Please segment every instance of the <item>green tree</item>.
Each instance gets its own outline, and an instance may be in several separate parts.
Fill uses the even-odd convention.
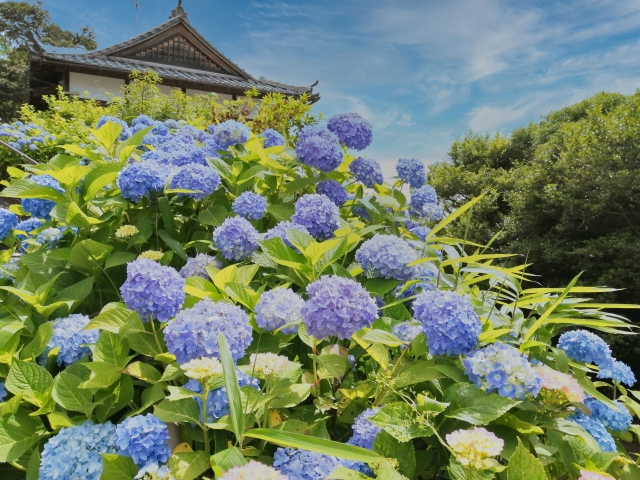
[[[97,47],[94,31],[88,27],[83,27],[79,33],[64,30],[58,25],[52,22],[48,11],[43,8],[42,2],[38,1],[34,3],[26,2],[6,2],[0,3],[0,119],[4,121],[13,120],[22,104],[28,101],[28,55],[30,50],[40,48],[40,44],[69,48],[82,47],[90,51]]]
[[[473,210],[468,238],[487,242],[496,234],[502,232],[493,246],[499,251],[525,253],[532,272],[540,276],[541,283],[559,287],[582,271],[582,283],[604,285],[621,289],[610,294],[608,301],[640,303],[640,137],[640,91],[630,95],[603,93],[549,114],[540,121],[516,130],[510,136],[469,134],[453,143],[449,153],[449,161],[434,165],[430,170],[430,182],[451,209],[485,192],[487,196]],[[614,343],[615,353],[640,371],[640,348],[635,340]],[[464,235],[465,224],[450,227],[454,236]],[[640,325],[640,315],[631,315],[635,322]]]

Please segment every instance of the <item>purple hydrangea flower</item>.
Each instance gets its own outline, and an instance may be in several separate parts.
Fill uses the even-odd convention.
[[[275,237],[281,238],[286,245],[298,251],[289,241],[287,238],[287,230],[295,230],[306,234],[310,234],[306,227],[292,222],[282,221],[268,231],[264,235],[264,239],[277,238]]]
[[[334,116],[327,121],[327,128],[337,136],[343,144],[350,148],[360,151],[365,149],[372,143],[373,137],[373,128],[371,123],[356,113],[347,113]]]
[[[361,264],[363,269],[374,277],[379,277],[387,279],[406,280],[412,279],[416,274],[418,269],[414,266],[406,266],[411,262],[417,260],[418,256],[416,252],[409,243],[402,239],[393,235],[386,235],[376,234],[374,237],[366,241],[361,245],[356,253],[355,259]]]
[[[247,314],[239,307],[231,304],[221,302],[215,303],[206,297],[192,308],[184,310],[177,315],[176,319],[168,324],[164,331],[166,344],[169,352],[176,356],[178,363],[182,364],[199,357],[214,357],[219,358],[218,333],[222,333],[228,341],[234,361],[244,357],[246,348],[250,345],[252,338],[252,332]]]
[[[294,223],[305,226],[309,233],[320,240],[325,240],[332,237],[335,231],[339,226],[340,213],[338,208],[326,195],[314,194],[307,194],[302,196],[296,201],[295,208],[295,212],[291,219]]]
[[[100,480],[103,469],[102,454],[114,454],[118,452],[114,442],[115,426],[110,422],[94,425],[91,421],[87,421],[81,425],[63,428],[54,436],[50,437],[45,444],[42,454],[39,472],[39,480],[79,479],[88,480]]]
[[[170,170],[167,166],[157,162],[149,161],[136,162],[125,167],[121,171],[118,176],[117,183],[123,197],[137,203],[144,197],[152,198],[162,193]]]
[[[280,133],[273,129],[265,129],[261,134],[264,140],[264,148],[267,148],[275,146],[285,146],[285,140],[284,136],[280,134]]]
[[[171,188],[176,189],[193,190],[200,193],[178,193],[179,196],[187,196],[199,200],[203,200],[206,196],[210,195],[217,189],[220,184],[220,178],[218,174],[213,168],[194,163],[181,167],[171,180]]]
[[[302,309],[303,320],[309,334],[317,338],[323,338],[329,336],[335,336],[342,339],[351,337],[354,333],[371,324],[378,318],[378,311],[376,303],[362,286],[353,280],[336,276],[324,276],[307,286],[308,299]]]
[[[258,220],[263,217],[267,210],[267,202],[265,198],[255,193],[249,191],[245,191],[235,199],[232,206],[232,210],[237,214],[245,218],[252,220]]]
[[[149,464],[158,463],[166,463],[171,455],[171,451],[169,447],[169,435],[167,425],[161,421],[153,414],[138,415],[127,418],[121,424],[117,425],[114,437],[115,444],[120,449],[119,453],[132,458],[135,464],[139,467],[143,467]]]
[[[402,341],[408,343],[412,342],[419,334],[423,332],[422,324],[415,322],[409,321],[399,323],[393,326],[391,332],[395,336]]]
[[[341,184],[334,180],[327,180],[317,183],[316,190],[317,194],[321,194],[325,195],[335,204],[339,207],[343,205],[349,199],[349,195]]]
[[[567,419],[576,423],[591,435],[596,441],[603,452],[612,452],[616,451],[616,446],[615,441],[602,422],[598,419],[592,416],[589,417],[580,412],[577,412]]]
[[[301,131],[296,149],[296,154],[301,162],[325,172],[335,170],[342,162],[344,153],[336,137],[326,129],[322,129],[306,127]]]
[[[255,308],[255,318],[256,322],[259,327],[270,331],[278,329],[286,325],[290,325],[280,331],[285,334],[293,334],[297,332],[297,324],[301,322],[302,316],[301,311],[304,305],[304,300],[289,288],[277,288],[265,292],[261,295],[260,299]]]
[[[356,178],[359,181],[367,187],[372,188],[377,184],[384,184],[384,177],[379,163],[374,160],[360,157],[354,160],[349,166],[349,170]]]
[[[613,361],[612,366],[607,368],[600,368],[597,377],[603,379],[611,379],[613,380],[631,387],[636,383],[636,378],[630,367],[624,363],[619,361]]]
[[[239,261],[249,257],[258,249],[259,233],[250,222],[241,217],[229,217],[218,227],[213,231],[213,239],[223,256],[229,260],[233,259]]]
[[[55,205],[55,201],[33,198],[26,198],[21,200],[22,208],[33,217],[38,217],[48,219],[51,211]],[[65,192],[58,181],[49,175],[39,175],[30,177],[28,180],[41,186],[51,188],[61,193]]]
[[[216,269],[220,269],[222,267],[222,263],[213,256],[202,254],[197,254],[196,257],[188,258],[186,263],[180,271],[180,275],[185,278],[196,276],[209,280],[210,278],[206,269],[207,267]]]
[[[602,368],[609,369],[613,367],[613,360],[609,346],[598,336],[586,330],[575,330],[564,333],[560,336],[557,347],[565,351],[568,356],[573,359],[582,362],[596,365]]]
[[[18,224],[18,217],[14,213],[9,210],[4,208],[0,208],[0,240],[5,238]]]
[[[238,144],[246,143],[250,137],[250,130],[245,124],[232,120],[228,120],[219,124],[210,126],[209,129],[217,145],[225,149]]]
[[[411,188],[416,188],[420,187],[426,183],[427,177],[424,164],[416,159],[400,159],[396,166],[396,170],[400,179],[409,184]]]
[[[338,458],[331,456],[309,451],[289,448],[279,448],[275,451],[273,466],[288,477],[289,480],[324,480],[330,475],[332,471],[340,465]]]
[[[65,318],[59,318],[53,321],[53,334],[49,342],[45,351],[41,357],[41,363],[45,363],[49,352],[55,348],[59,348],[57,356],[57,366],[66,366],[75,363],[85,356],[91,356],[91,350],[88,345],[95,344],[98,340],[100,332],[96,329],[84,330],[90,321],[89,317],[79,314],[72,314]]]
[[[175,269],[161,265],[154,261],[146,258],[139,258],[127,264],[127,278],[120,289],[122,297],[127,307],[137,312],[145,323],[152,318],[164,322],[175,316],[181,309],[185,297],[184,288],[185,282]]]
[[[633,419],[625,405],[613,399],[613,401],[620,411],[617,411],[611,408],[600,401],[592,397],[589,397],[584,401],[584,405],[591,410],[593,418],[600,420],[606,428],[618,432],[623,432],[629,430]]]
[[[432,355],[454,355],[467,354],[477,346],[480,333],[482,329],[482,324],[471,304],[467,298],[455,292],[434,290],[419,294],[413,304],[414,318],[422,323],[424,332],[427,337],[427,344]]]

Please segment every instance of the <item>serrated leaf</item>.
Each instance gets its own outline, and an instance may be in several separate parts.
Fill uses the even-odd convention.
[[[79,386],[83,381],[83,379],[70,373],[64,371],[55,376],[52,396],[55,402],[67,410],[84,413],[87,413],[87,407],[91,404],[92,396],[90,391],[79,388]]]
[[[22,394],[23,399],[40,407],[44,405],[48,397],[50,397],[53,386],[53,379],[50,373],[45,369],[34,363],[20,361],[15,359],[9,371],[6,381],[5,386],[7,390],[14,394]]]
[[[543,464],[525,448],[520,439],[518,439],[518,446],[510,458],[507,469],[507,480],[548,480]]]
[[[171,470],[177,474],[176,480],[193,480],[197,478],[202,474],[209,469],[209,456],[203,451],[194,452],[176,453],[170,457],[168,464]],[[184,464],[186,464],[187,468],[184,468]]]
[[[509,399],[496,394],[488,394],[471,384],[455,384],[447,389],[444,396],[444,400],[451,404],[446,413],[446,416],[468,422],[473,425],[479,426],[486,425],[499,417],[521,402]]]
[[[196,424],[200,424],[200,413],[198,405],[194,399],[192,398],[173,401],[165,400],[154,407],[154,414],[161,420],[165,422],[184,422]]]
[[[103,464],[103,470],[100,479],[103,480],[133,480],[139,470],[131,457],[123,456],[115,454],[102,454]]]
[[[34,445],[49,434],[39,417],[30,416],[27,411],[21,409],[17,413],[3,417],[0,423],[0,462],[11,462],[17,460]]]

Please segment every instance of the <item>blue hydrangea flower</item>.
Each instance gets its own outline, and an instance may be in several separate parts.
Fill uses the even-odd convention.
[[[294,230],[308,234],[310,234],[306,227],[292,222],[282,221],[268,231],[264,235],[264,240],[277,237],[282,239],[286,245],[298,251],[289,241],[287,238],[287,230]]]
[[[175,355],[178,363],[182,364],[199,357],[214,357],[219,358],[218,333],[222,333],[227,339],[234,361],[242,358],[252,339],[252,332],[247,314],[239,307],[231,304],[220,302],[216,303],[206,297],[192,308],[184,310],[178,314],[174,321],[168,323],[164,331],[165,339],[169,353]]]
[[[143,467],[146,465],[156,463],[166,463],[171,455],[171,451],[169,447],[169,435],[167,425],[161,421],[153,414],[138,415],[127,418],[121,424],[117,425],[114,437],[115,444],[119,449],[119,454],[131,457],[138,467]]]
[[[169,168],[165,165],[151,161],[144,161],[142,162],[136,162],[125,167],[120,172],[118,176],[117,183],[123,197],[137,203],[145,196],[151,198],[160,194],[163,192],[166,180],[169,174]]]
[[[255,319],[258,326],[263,329],[270,331],[278,329],[286,325],[291,325],[281,330],[283,334],[293,334],[297,332],[297,325],[302,319],[302,315],[301,311],[304,305],[304,300],[289,288],[278,288],[264,292],[261,296],[255,308]]]
[[[248,220],[241,217],[229,217],[218,227],[213,231],[213,239],[222,254],[226,259],[239,261],[250,257],[258,248],[259,233]]]
[[[416,188],[420,187],[426,183],[427,177],[424,164],[416,159],[400,159],[396,166],[396,170],[400,179],[409,184],[411,188]]]
[[[399,323],[393,326],[391,332],[395,336],[402,341],[408,343],[412,342],[419,334],[423,332],[422,324],[416,322],[408,321],[404,321],[406,322]]]
[[[360,157],[354,160],[349,166],[349,170],[356,178],[359,181],[367,187],[372,188],[377,184],[384,184],[384,177],[379,163],[374,160]]]
[[[0,240],[4,239],[18,224],[18,217],[12,212],[4,208],[0,208]]]
[[[399,299],[403,299],[415,296],[423,291],[427,291],[436,289],[437,273],[427,267],[426,265],[416,265],[416,276],[411,280],[422,280],[418,282],[410,284],[405,290],[403,284],[398,285],[393,291],[393,295]],[[413,307],[413,300],[406,301],[405,305]]]
[[[213,168],[195,163],[191,163],[179,169],[171,180],[171,188],[176,189],[193,190],[200,193],[178,193],[179,196],[187,196],[199,200],[203,200],[207,195],[211,195],[220,185],[220,178],[218,174]]]
[[[340,215],[338,207],[325,195],[315,194],[307,194],[302,196],[296,201],[295,208],[295,212],[291,219],[294,223],[305,226],[309,233],[313,236],[321,240],[325,240],[331,238],[334,234],[334,232],[339,226]]]
[[[24,240],[30,236],[29,234],[38,229],[42,227],[45,222],[45,220],[41,218],[32,217],[20,222],[16,225],[14,230],[19,232],[23,232],[27,234],[27,236],[21,233],[16,233],[15,235],[16,239],[20,241]]]
[[[154,125],[154,120],[150,117],[144,114],[141,114],[132,121],[131,125],[134,127],[141,126],[146,127]]]
[[[340,466],[340,462],[338,458],[331,456],[305,450],[286,448],[279,448],[275,451],[273,466],[288,477],[289,480],[323,480],[327,478],[333,470]]]
[[[285,137],[275,130],[271,129],[265,129],[261,134],[264,140],[264,148],[267,148],[275,146],[285,146]]]
[[[619,411],[614,410],[595,398],[589,397],[584,401],[584,405],[591,410],[593,418],[600,420],[606,428],[618,432],[623,432],[629,430],[633,419],[627,408],[621,403],[615,400],[612,401],[619,407]]]
[[[422,323],[424,332],[427,337],[427,344],[432,355],[454,355],[467,354],[477,346],[482,327],[482,323],[476,314],[470,301],[465,297],[455,292],[434,290],[419,294],[413,304],[414,318]]]
[[[43,230],[39,233],[36,239],[38,243],[47,247],[52,248],[56,246],[58,242],[63,238],[63,232],[59,229],[54,227],[50,227]]]
[[[466,375],[478,386],[488,392],[496,391],[502,396],[514,399],[524,399],[528,393],[534,397],[539,393],[542,386],[542,379],[522,353],[513,347],[500,342],[496,342],[467,356],[463,361]]]
[[[370,421],[369,418],[377,414],[380,408],[370,408],[361,413],[358,417],[356,417],[352,426],[353,435],[348,442],[348,444],[371,450],[373,449],[373,445],[376,437],[382,430],[378,425]]]
[[[309,334],[317,338],[335,336],[342,339],[349,338],[358,331],[374,322],[378,317],[377,305],[366,290],[358,283],[353,280],[336,276],[324,276],[307,286],[308,299],[302,309],[303,320]]]
[[[355,258],[361,265],[363,269],[374,277],[379,277],[387,279],[406,280],[413,278],[417,272],[416,266],[406,266],[411,262],[417,260],[418,256],[416,252],[409,243],[402,239],[393,235],[385,235],[377,234],[362,244],[356,252]]]
[[[126,140],[130,135],[130,131],[127,123],[119,118],[112,116],[102,116],[98,121],[96,125],[96,129],[99,129],[107,123],[110,122],[116,123],[122,127],[122,131],[119,137],[120,141]]]
[[[253,192],[245,191],[234,200],[232,207],[233,212],[245,218],[252,220],[258,220],[263,217],[267,210],[267,202],[265,198]]]
[[[184,288],[185,282],[175,269],[161,265],[150,259],[140,257],[127,265],[127,278],[120,290],[123,299],[127,307],[137,312],[144,322],[149,322],[150,318],[156,319],[162,322],[166,321],[175,316],[180,311],[185,297]]]
[[[55,348],[59,348],[57,356],[57,366],[63,366],[70,365],[78,361],[83,357],[91,355],[91,351],[88,345],[97,343],[100,331],[95,329],[85,330],[84,329],[90,321],[89,317],[79,314],[73,314],[65,318],[59,318],[53,321],[53,334],[49,342],[45,351],[41,357],[41,363],[46,363],[46,359],[50,351]]]
[[[7,393],[4,382],[0,382],[0,402],[4,400],[7,395]]]
[[[205,157],[208,155],[208,149],[200,146],[192,145],[188,145],[181,148],[172,149],[165,154],[164,159],[167,163],[175,167],[180,167],[193,164],[196,164],[208,167],[208,164]]]
[[[420,238],[423,242],[426,241],[427,236],[431,230],[430,228],[408,220],[405,224],[405,228],[410,232]]]
[[[26,198],[21,200],[22,208],[33,217],[39,217],[48,219],[51,211],[55,205],[55,201],[33,198]],[[42,186],[51,188],[59,192],[64,193],[64,190],[58,181],[49,175],[40,175],[36,176],[29,177],[30,181],[39,185]]]
[[[246,143],[250,137],[250,129],[245,124],[232,120],[228,120],[219,124],[210,126],[209,129],[217,145],[225,149],[238,144]]]
[[[334,180],[326,180],[318,183],[316,187],[316,193],[325,195],[335,204],[339,207],[343,205],[349,199],[349,195],[341,184]]]
[[[81,425],[63,428],[46,442],[42,453],[39,474],[39,480],[81,479],[86,480],[100,480],[103,469],[102,454],[117,454],[117,449],[114,442],[115,426],[109,422],[102,424],[94,425],[91,421],[87,421]]]
[[[187,263],[182,267],[179,273],[184,278],[196,276],[209,280],[209,276],[206,267],[217,269],[222,268],[222,263],[213,256],[204,254],[197,254],[196,257],[190,258],[187,259]]]
[[[576,423],[591,435],[596,441],[603,452],[613,452],[617,450],[615,441],[602,422],[598,419],[592,416],[586,416],[580,412],[577,412],[567,419]]]
[[[603,379],[611,379],[613,380],[631,387],[636,383],[636,378],[630,367],[624,363],[619,361],[613,361],[611,367],[607,368],[600,368],[597,377]]]
[[[427,208],[437,204],[438,200],[437,194],[434,188],[429,185],[424,185],[412,191],[410,206],[414,212],[423,215]]]
[[[372,143],[373,137],[373,128],[371,123],[356,113],[347,113],[334,116],[327,121],[327,128],[336,135],[345,146],[360,151],[365,149]]]
[[[8,280],[13,281],[16,273],[18,272],[20,268],[19,259],[16,257],[12,257],[8,262],[1,265],[0,274],[0,280]]]
[[[169,119],[164,122],[165,124],[169,129],[176,130],[180,128],[180,126],[179,122],[173,119]]]
[[[296,149],[296,155],[301,162],[325,172],[335,170],[343,161],[344,153],[336,137],[326,129],[322,129],[306,127],[301,131]]]
[[[221,387],[208,393],[206,405],[206,423],[212,423],[225,416],[230,414],[229,404],[226,387]],[[250,386],[257,390],[261,389],[259,379],[248,376],[239,370],[236,370],[239,388]],[[183,386],[187,389],[197,393],[202,394],[202,384],[196,380],[192,379]],[[201,414],[201,421],[204,420],[204,414],[202,410],[202,399],[196,398]]]
[[[605,341],[596,335],[586,330],[575,330],[564,333],[560,336],[557,347],[563,350],[571,358],[578,361],[590,364],[594,364],[602,368],[610,369],[613,365],[613,360],[610,348]]]

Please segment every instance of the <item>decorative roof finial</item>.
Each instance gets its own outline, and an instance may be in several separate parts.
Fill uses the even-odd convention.
[[[178,6],[174,9],[173,9],[171,14],[170,19],[172,19],[176,17],[184,17],[186,21],[187,17],[187,13],[182,6],[182,1],[184,0],[179,0],[178,2]]]

